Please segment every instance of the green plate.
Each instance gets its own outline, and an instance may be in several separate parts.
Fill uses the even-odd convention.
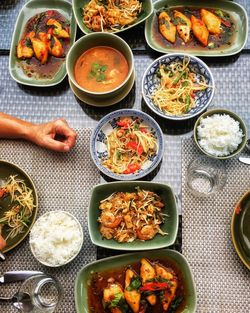
[[[159,52],[166,53],[182,52],[192,54],[198,56],[214,57],[223,56],[227,56],[236,54],[242,50],[247,40],[248,36],[248,16],[246,11],[243,7],[236,3],[232,1],[222,0],[218,1],[210,0],[205,1],[199,0],[195,1],[191,0],[161,0],[154,3],[154,12],[147,20],[145,26],[145,34],[146,40],[149,46],[153,49]],[[191,6],[189,7],[207,8],[220,9],[229,13],[233,18],[235,22],[236,28],[236,33],[234,42],[231,46],[215,49],[207,49],[200,47],[195,48],[181,47],[174,47],[166,40],[164,40],[160,33],[154,30],[158,25],[156,13],[159,9],[163,8],[166,6],[169,8],[180,7],[184,7]]]
[[[73,0],[72,3],[75,18],[79,27],[84,34],[92,33],[93,31],[88,28],[83,22],[82,12],[82,8],[90,1],[87,0]],[[128,30],[129,29],[137,25],[147,19],[153,12],[153,8],[152,1],[150,0],[142,0],[142,8],[143,12],[142,13],[139,17],[136,22],[123,29],[116,31],[112,33],[117,33]]]
[[[37,79],[27,76],[18,65],[18,61],[16,55],[16,47],[23,34],[23,30],[28,20],[35,15],[44,11],[52,9],[56,10],[64,16],[70,23],[70,47],[74,43],[76,34],[76,25],[73,13],[71,4],[69,2],[62,0],[53,1],[47,0],[33,0],[26,3],[21,10],[17,18],[12,39],[10,54],[9,69],[11,75],[13,79],[22,84],[32,86],[42,87],[46,87],[55,85],[59,83],[66,77],[66,71],[65,58],[59,70],[52,79]]]
[[[183,278],[185,293],[186,295],[184,301],[185,307],[180,310],[176,311],[176,313],[194,313],[196,310],[196,293],[195,286],[191,270],[189,265],[187,261],[183,255],[174,250],[164,249],[165,250],[160,250],[147,252],[140,252],[134,253],[111,257],[93,262],[87,265],[80,270],[77,275],[75,282],[75,301],[77,313],[89,313],[88,306],[88,284],[92,274],[96,272],[102,272],[112,270],[115,268],[125,267],[130,264],[139,262],[141,258],[147,258],[150,260],[169,260],[180,272]]]
[[[196,145],[201,152],[209,157],[216,159],[224,160],[232,158],[239,154],[244,148],[246,144],[247,138],[247,129],[245,124],[243,120],[235,113],[226,109],[218,108],[214,109],[206,111],[206,112],[199,116],[194,126],[194,140]],[[223,115],[223,114],[228,115],[232,118],[239,123],[239,126],[242,131],[243,136],[242,141],[234,152],[226,156],[216,156],[209,153],[202,148],[199,143],[198,138],[198,131],[197,129],[200,124],[201,120],[207,117],[214,115],[214,114],[218,114]]]
[[[95,245],[116,250],[131,250],[129,251],[137,250],[150,250],[162,248],[172,245],[175,241],[178,229],[178,216],[175,199],[172,189],[167,185],[158,183],[139,181],[122,182],[118,181],[119,182],[106,183],[95,186],[92,191],[90,203],[88,210],[88,227],[91,240]],[[165,206],[162,212],[170,216],[165,218],[165,222],[161,225],[161,229],[169,234],[164,236],[157,234],[152,240],[144,241],[136,240],[129,243],[120,243],[112,239],[109,240],[102,238],[97,220],[100,215],[99,202],[109,196],[114,192],[134,192],[137,185],[142,189],[153,191],[158,194],[162,199]]]
[[[24,229],[26,230],[21,234],[17,235],[15,238],[11,239],[10,238],[7,240],[7,244],[5,248],[4,248],[2,252],[4,253],[11,250],[17,246],[22,241],[23,241],[28,234],[36,218],[38,207],[38,199],[36,189],[30,177],[20,168],[16,165],[8,162],[6,161],[0,160],[0,181],[4,180],[4,181],[11,175],[18,175],[17,177],[23,180],[27,186],[33,190],[34,202],[36,206],[33,211],[33,213],[30,219],[30,223],[28,228]],[[4,199],[0,199],[0,218],[1,218],[6,210],[8,210],[8,205],[10,204],[10,200],[9,197],[5,197]],[[2,234],[4,238],[6,237],[8,233],[6,230],[7,230],[6,226],[2,229]]]
[[[231,223],[231,234],[233,243],[236,251],[241,260],[250,271],[250,191],[249,191],[243,195],[243,196],[236,205],[233,212]]]

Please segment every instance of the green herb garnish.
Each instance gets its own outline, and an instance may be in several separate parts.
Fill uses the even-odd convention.
[[[108,66],[106,65],[100,65],[100,64],[95,62],[95,63],[92,64],[91,70],[89,74],[89,78],[93,78],[95,77],[97,82],[101,82],[105,80],[106,78],[105,71],[107,70]]]
[[[133,277],[131,280],[131,281],[130,285],[126,288],[128,291],[137,290],[140,288],[141,284],[140,278],[138,277]]]

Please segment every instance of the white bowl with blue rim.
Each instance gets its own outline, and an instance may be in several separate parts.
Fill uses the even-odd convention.
[[[160,162],[163,156],[164,150],[164,141],[163,134],[160,127],[154,119],[147,114],[141,111],[132,109],[122,109],[110,113],[102,118],[93,132],[91,136],[90,145],[91,156],[95,164],[102,173],[111,178],[117,180],[136,180],[141,178],[147,175],[155,169]],[[113,172],[101,164],[105,158],[108,158],[108,153],[107,146],[105,143],[106,138],[117,126],[116,122],[122,117],[129,117],[138,119],[149,127],[154,135],[157,141],[157,149],[155,153],[148,161],[144,163],[141,169],[134,173],[130,174],[118,174]]]
[[[166,119],[180,121],[189,119],[194,117],[200,114],[206,110],[213,99],[215,86],[214,79],[211,71],[207,65],[200,59],[194,56],[187,54],[173,53],[175,54],[170,54],[164,55],[155,60],[146,70],[143,76],[142,83],[142,93],[144,100],[149,108],[158,115]],[[189,63],[189,67],[191,71],[197,74],[198,80],[200,75],[204,76],[206,82],[209,87],[207,89],[200,91],[196,93],[195,98],[196,106],[186,113],[180,116],[168,114],[155,105],[152,99],[152,94],[160,85],[160,79],[157,74],[157,69],[158,71],[160,65],[168,65],[173,62],[177,62],[182,63],[184,58],[188,58],[190,59]]]

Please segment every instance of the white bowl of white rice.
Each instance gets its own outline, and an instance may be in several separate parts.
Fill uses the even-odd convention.
[[[34,224],[30,233],[30,246],[32,253],[37,260],[44,265],[51,267],[56,267],[64,265],[72,261],[77,256],[81,249],[83,242],[83,233],[81,225],[77,219],[71,214],[65,211],[57,210],[59,211],[50,211],[41,216]]]
[[[247,132],[245,124],[241,118],[237,115],[229,110],[223,109],[215,109],[206,112],[202,114],[196,122],[194,128],[194,138],[198,148],[205,154],[213,158],[220,159],[226,159],[231,158],[240,153],[245,146],[246,142],[246,136]]]

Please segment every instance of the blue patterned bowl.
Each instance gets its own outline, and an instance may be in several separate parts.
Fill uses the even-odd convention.
[[[186,120],[192,118],[206,110],[212,100],[214,93],[214,80],[211,72],[207,65],[203,61],[196,57],[186,54],[181,54],[170,54],[162,56],[155,60],[147,69],[144,74],[142,82],[142,94],[145,101],[149,108],[157,114],[162,117],[171,120]],[[206,82],[210,87],[203,91],[196,92],[196,107],[191,109],[190,111],[181,116],[177,116],[173,115],[163,112],[160,108],[156,106],[152,100],[152,94],[155,89],[160,85],[160,79],[157,75],[157,70],[161,64],[168,65],[174,62],[182,62],[184,57],[190,58],[189,66],[194,73],[199,74],[205,77]]]
[[[164,143],[163,134],[159,126],[154,119],[145,113],[137,110],[131,109],[122,109],[113,112],[107,115],[101,119],[96,128],[92,134],[90,142],[90,149],[92,158],[95,164],[101,172],[110,177],[116,180],[136,180],[141,178],[147,175],[157,167],[162,158],[164,150]],[[141,169],[134,173],[130,174],[118,174],[113,172],[102,165],[103,159],[107,158],[108,154],[107,147],[105,143],[105,138],[117,127],[116,122],[122,117],[132,117],[132,119],[138,119],[145,124],[149,126],[152,132],[156,138],[158,145],[158,149],[154,155],[145,163]]]

